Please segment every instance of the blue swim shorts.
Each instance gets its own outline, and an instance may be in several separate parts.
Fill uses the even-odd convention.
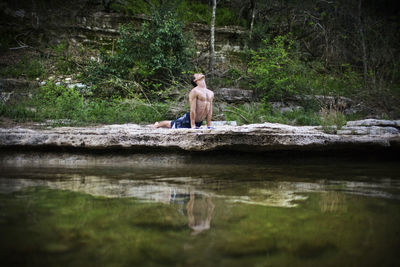
[[[172,121],[171,122],[171,128],[191,128],[190,113],[191,112],[187,112],[181,117]],[[195,122],[196,127],[200,127],[202,124],[202,122]]]

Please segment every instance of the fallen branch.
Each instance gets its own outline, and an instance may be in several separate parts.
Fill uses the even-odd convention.
[[[30,46],[26,45],[24,45],[22,46],[9,48],[9,50],[18,50],[19,49],[30,48]]]

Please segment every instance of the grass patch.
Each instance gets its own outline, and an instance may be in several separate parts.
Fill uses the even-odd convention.
[[[347,121],[345,115],[341,112],[337,111],[333,109],[321,109],[320,113],[322,118],[321,121],[322,128],[325,133],[329,133],[331,134],[336,133],[336,131],[341,129],[346,123]]]
[[[225,116],[227,120],[237,121],[239,125],[254,123],[264,123],[262,122],[279,123],[293,125],[321,125],[321,120],[319,114],[311,110],[306,110],[303,108],[294,109],[290,111],[282,112],[267,105],[255,103],[249,104],[244,104],[236,106],[231,106],[227,107],[224,111]]]
[[[129,99],[115,98],[106,100],[97,98],[89,99],[84,99],[77,89],[63,86],[58,86],[52,83],[48,83],[47,85],[40,87],[37,93],[31,98],[17,103],[3,104],[0,105],[0,115],[18,121],[29,121],[44,122],[51,119],[56,124],[79,125],[83,125],[95,123],[108,124],[121,123],[148,123],[163,119],[167,116],[169,105],[161,103],[154,104],[147,103],[140,99]]]

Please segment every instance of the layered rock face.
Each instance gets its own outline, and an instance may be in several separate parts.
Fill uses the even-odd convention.
[[[239,103],[250,102],[254,100],[253,95],[253,91],[251,90],[245,90],[237,88],[221,88],[215,91],[216,98],[220,101],[228,103]]]
[[[217,150],[254,152],[279,151],[350,151],[356,149],[373,149],[371,148],[398,150],[400,142],[400,134],[397,128],[400,122],[393,122],[396,127],[388,126],[362,126],[363,122],[359,120],[357,127],[355,122],[351,122],[336,134],[327,134],[323,132],[321,127],[304,126],[300,127],[268,123],[239,126],[221,125],[211,129],[204,128],[200,129],[153,129],[149,126],[142,126],[134,124],[114,125],[81,128],[77,127],[64,127],[48,129],[32,129],[16,127],[5,129],[0,129],[0,148],[61,148],[104,150],[111,149],[128,149],[134,152],[140,152],[144,150],[211,151]],[[386,125],[394,125],[387,121]]]

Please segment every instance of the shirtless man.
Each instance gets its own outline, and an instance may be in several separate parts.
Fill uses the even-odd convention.
[[[165,128],[199,128],[202,124],[203,120],[206,119],[208,129],[211,128],[212,108],[212,104],[214,96],[213,92],[206,88],[205,77],[203,74],[194,74],[191,80],[192,84],[195,86],[189,94],[190,112],[188,112],[181,117],[175,120],[171,121],[166,121],[156,122],[153,126],[153,128],[158,128],[162,127]]]

